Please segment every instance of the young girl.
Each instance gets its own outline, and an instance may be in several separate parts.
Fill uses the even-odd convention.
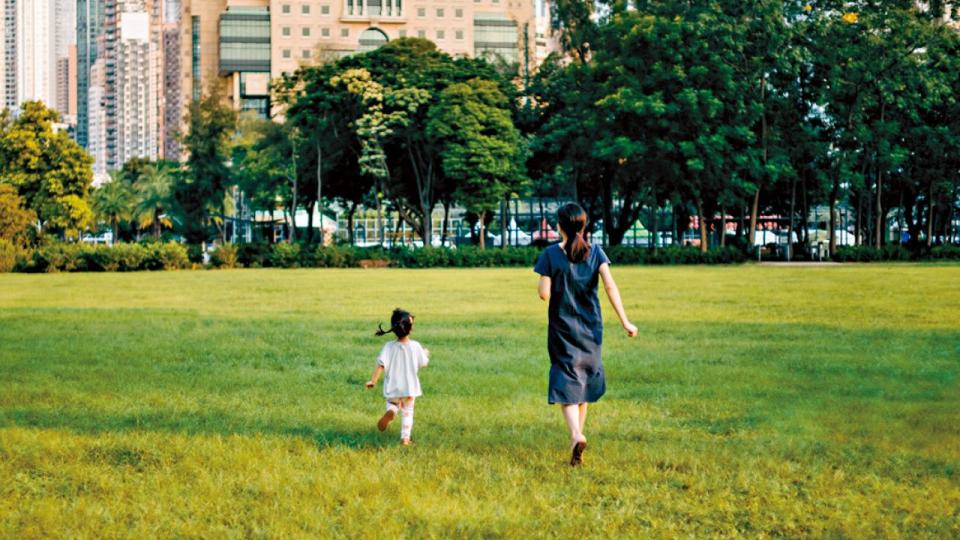
[[[589,245],[584,238],[588,216],[579,205],[570,203],[558,210],[558,219],[563,241],[545,249],[539,257],[534,270],[541,276],[539,282],[539,297],[549,301],[548,350],[551,361],[549,380],[548,403],[560,405],[571,436],[571,466],[580,466],[586,445],[584,426],[588,402],[596,402],[605,393],[605,378],[601,360],[602,320],[597,290],[598,280],[602,278],[608,298],[624,329],[631,338],[637,335],[637,328],[628,320],[623,308],[618,289],[609,270],[609,260],[599,245]]]
[[[409,338],[413,328],[414,316],[408,312],[398,308],[393,311],[391,318],[391,327],[386,331],[378,324],[377,337],[392,332],[397,336],[397,340],[386,343],[377,358],[377,365],[371,378],[364,386],[369,389],[375,386],[381,374],[385,374],[384,379],[383,390],[386,401],[386,411],[377,424],[379,430],[384,432],[397,413],[401,412],[401,444],[408,447],[411,443],[415,398],[422,395],[418,374],[419,369],[427,365],[429,351],[421,346],[420,343]]]

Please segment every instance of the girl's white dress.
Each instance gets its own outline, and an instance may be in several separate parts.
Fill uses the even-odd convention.
[[[377,358],[377,364],[384,367],[384,382],[383,387],[384,397],[388,399],[411,397],[417,397],[422,395],[418,374],[420,368],[427,365],[429,360],[423,348],[419,342],[412,340],[402,343],[395,340],[386,343]]]

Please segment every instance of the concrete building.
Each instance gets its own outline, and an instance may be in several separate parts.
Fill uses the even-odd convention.
[[[56,105],[57,91],[54,20],[56,13],[52,2],[21,0],[3,0],[0,27],[3,36],[0,55],[4,61],[0,65],[0,104],[7,107],[16,107],[28,100],[39,100],[52,107]]]
[[[181,48],[182,90],[194,100],[218,86],[238,109],[255,111],[265,117],[269,111],[269,81],[296,70],[301,65],[374,49],[390,40],[405,36],[427,38],[452,55],[482,56],[516,66],[521,73],[533,69],[549,53],[549,0],[182,0],[181,43],[190,45]],[[538,33],[545,37],[538,42]]]

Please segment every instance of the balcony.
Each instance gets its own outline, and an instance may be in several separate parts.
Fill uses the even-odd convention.
[[[368,22],[373,25],[381,23],[401,23],[406,21],[403,10],[403,0],[344,0],[344,6],[339,19],[343,22]]]

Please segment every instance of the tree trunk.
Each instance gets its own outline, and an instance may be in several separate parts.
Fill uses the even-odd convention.
[[[617,244],[611,244],[613,233],[615,229],[613,222],[613,214],[612,187],[609,180],[605,178],[602,181],[602,186],[604,230],[604,247]]]
[[[111,220],[112,236],[111,245],[116,244],[118,237],[118,219],[114,215]]]
[[[726,244],[725,240],[726,236],[725,232],[726,228],[726,214],[725,207],[721,206],[721,216],[720,239],[720,246],[725,248]]]
[[[158,208],[154,209],[153,229],[154,237],[159,240],[161,233],[161,221],[160,223],[161,210]]]
[[[501,208],[501,248],[507,248],[509,240],[508,235],[508,226],[509,194],[500,202]]]
[[[377,215],[377,236],[380,246],[383,246],[384,242],[383,217],[381,195],[381,180],[378,176],[375,186],[375,195]]]
[[[855,245],[861,245],[862,233],[862,222],[861,218],[862,214],[862,197],[857,197],[857,217],[855,225]]]
[[[832,258],[836,250],[836,204],[839,191],[839,176],[840,172],[838,167],[837,176],[836,174],[830,196],[829,209],[830,214],[829,217],[829,254]]]
[[[316,203],[314,202],[310,202],[307,207],[308,221],[308,225],[306,243],[312,243],[314,234],[313,225],[313,213]]]
[[[752,200],[750,215],[750,225],[748,239],[749,246],[753,246],[755,242],[758,214],[760,191],[759,185]]]
[[[933,185],[931,182],[928,192],[928,207],[927,230],[926,245],[929,249],[932,245],[933,221],[933,211],[934,207],[933,194]]]
[[[708,250],[708,235],[706,217],[704,214],[703,205],[702,201],[698,198],[696,202],[697,206],[699,227],[700,231],[700,249],[701,253],[706,253]]]
[[[796,179],[794,176],[791,180],[790,218],[787,237],[787,249],[786,253],[787,257],[787,261],[791,261],[793,254],[793,242],[795,217],[796,183]]]
[[[652,221],[653,237],[653,250],[656,255],[658,250],[659,238],[659,222],[658,201],[655,194],[654,198],[653,211]]]
[[[444,210],[442,227],[441,246],[446,246],[446,243],[449,231],[449,217],[450,201],[443,201],[443,210]]]
[[[355,245],[355,234],[354,219],[355,213],[357,206],[357,202],[352,202],[348,211],[348,235],[351,246]]]
[[[319,235],[320,245],[324,245],[323,216],[322,191],[322,150],[318,141],[317,146],[317,166],[316,171],[318,187],[317,188],[317,202],[316,202],[320,219],[320,224]],[[310,213],[312,219],[312,209]],[[311,226],[311,232],[312,230],[312,224]]]
[[[481,211],[479,214],[479,221],[478,225],[480,238],[479,239],[480,250],[485,250],[485,240],[486,230],[485,225],[486,211]]]
[[[807,195],[806,177],[805,174],[801,181],[801,207],[802,217],[801,221],[802,229],[802,245],[805,251],[809,251],[809,237],[808,233],[809,229],[809,224],[808,220],[809,216],[809,209]]]

